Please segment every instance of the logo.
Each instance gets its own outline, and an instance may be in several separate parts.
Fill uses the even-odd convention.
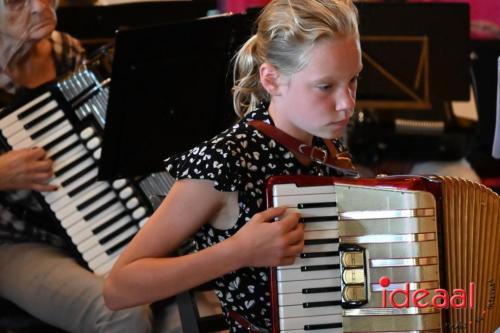
[[[415,307],[422,308],[433,307],[437,309],[446,309],[450,308],[455,309],[463,309],[467,308],[474,309],[475,305],[475,283],[470,281],[468,290],[459,288],[453,290],[451,294],[445,289],[439,288],[433,290],[421,289],[410,290],[410,282],[405,283],[403,289],[395,288],[388,293],[387,287],[391,284],[390,278],[384,276],[379,279],[379,283],[382,288],[382,307],[387,307],[387,299],[389,299],[390,305],[395,308],[404,308]],[[399,303],[396,301],[396,297],[400,298],[399,301],[404,300]],[[430,301],[428,296],[430,296],[432,291],[432,297]]]

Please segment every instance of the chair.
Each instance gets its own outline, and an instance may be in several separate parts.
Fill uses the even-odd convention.
[[[196,297],[198,293],[210,292],[212,289],[210,282],[194,289],[187,291],[176,296],[183,332],[190,333],[200,333],[217,332],[227,330],[228,326],[224,319],[222,314],[213,314],[202,316],[200,316],[200,305]]]

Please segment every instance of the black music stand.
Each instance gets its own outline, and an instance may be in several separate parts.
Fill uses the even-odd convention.
[[[149,174],[163,169],[162,162],[166,157],[182,152],[211,137],[233,123],[236,118],[231,105],[229,96],[232,76],[229,70],[231,59],[236,50],[248,37],[251,24],[247,22],[247,17],[241,15],[221,16],[130,30],[119,30],[116,39],[116,45],[104,138],[103,150],[99,176],[104,179],[111,179]]]
[[[358,87],[357,113],[353,118],[348,135],[348,144],[356,162],[368,165],[390,160],[452,160],[462,158],[467,152],[476,123],[473,117],[466,118],[455,114],[451,101],[469,101],[470,79],[469,39],[470,29],[468,3],[359,3],[360,28],[364,67]]]
[[[208,9],[213,8],[213,4],[207,2],[178,0],[179,1],[167,1],[135,2],[104,6],[81,5],[75,6],[59,6],[57,10],[58,22],[57,30],[67,32],[78,38],[86,48],[88,52],[92,52],[95,48],[108,43],[113,40],[118,29],[141,27],[148,25],[160,24],[198,18],[206,15]]]

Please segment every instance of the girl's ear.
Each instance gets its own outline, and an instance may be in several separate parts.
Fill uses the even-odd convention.
[[[260,83],[270,96],[280,96],[279,85],[279,73],[277,69],[272,65],[268,63],[264,63],[260,66],[259,71]]]

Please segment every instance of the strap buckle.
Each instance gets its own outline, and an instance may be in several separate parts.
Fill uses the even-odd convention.
[[[307,148],[310,148],[309,156],[311,160],[317,163],[323,164],[326,165],[326,162],[328,157],[328,153],[327,151],[322,149],[315,146],[309,146],[305,144],[301,144],[298,149],[300,153],[305,154],[307,154],[306,151]]]

